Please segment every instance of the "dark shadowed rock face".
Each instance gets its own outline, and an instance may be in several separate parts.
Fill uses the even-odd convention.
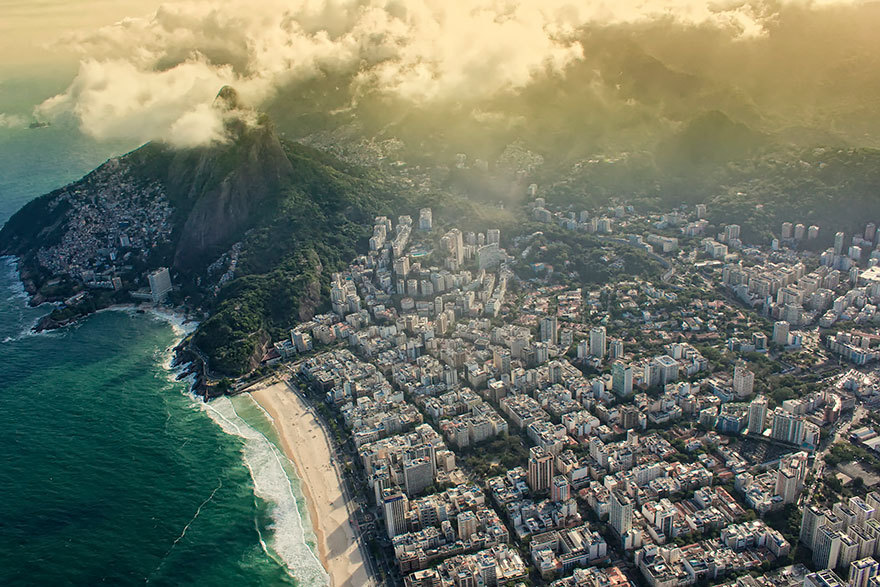
[[[232,144],[195,153],[182,153],[174,158],[169,166],[167,184],[179,190],[181,199],[191,203],[191,209],[183,225],[174,256],[174,267],[185,269],[223,251],[260,217],[269,214],[280,193],[291,179],[293,169],[277,137],[269,126],[265,125],[254,129],[248,129]]]

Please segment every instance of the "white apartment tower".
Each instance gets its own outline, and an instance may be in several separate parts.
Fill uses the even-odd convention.
[[[632,526],[633,506],[632,502],[626,495],[619,491],[611,491],[609,523],[618,535],[622,536],[631,530]]]
[[[162,267],[148,274],[148,281],[150,289],[151,298],[154,303],[158,303],[164,301],[168,294],[172,289],[170,274],[168,268]]]
[[[590,339],[589,347],[591,356],[602,358],[606,355],[606,328],[603,326],[598,326],[590,329]]]
[[[752,371],[748,369],[747,364],[743,361],[737,361],[734,371],[733,386],[734,393],[737,398],[742,399],[749,397],[753,392],[755,375]]]
[[[750,404],[749,409],[748,430],[749,434],[762,434],[766,426],[767,413],[768,409],[768,401],[766,397],[762,395],[755,398]]]
[[[385,489],[383,493],[383,503],[387,535],[390,538],[406,532],[406,520],[405,516],[408,508],[408,499],[406,495],[401,492],[390,489]]]

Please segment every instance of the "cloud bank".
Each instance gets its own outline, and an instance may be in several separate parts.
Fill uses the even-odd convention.
[[[75,117],[83,131],[99,139],[163,140],[184,148],[224,141],[224,112],[210,107],[221,86],[235,86],[245,102],[255,107],[271,99],[278,88],[335,72],[347,72],[348,87],[343,89],[354,97],[378,93],[413,102],[472,101],[517,91],[548,75],[564,75],[571,65],[584,59],[584,46],[578,39],[586,27],[665,22],[671,26],[702,27],[724,30],[733,39],[753,39],[765,35],[785,7],[819,8],[830,5],[860,3],[856,0],[604,0],[585,2],[558,0],[336,0],[260,1],[229,0],[222,2],[186,1],[164,5],[146,18],[130,18],[88,34],[65,38],[63,44],[75,46],[83,57],[78,74],[66,91],[47,100],[35,110],[39,118]]]

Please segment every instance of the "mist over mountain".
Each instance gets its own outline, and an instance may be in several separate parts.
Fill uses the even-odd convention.
[[[387,2],[261,3],[259,8],[235,1],[213,8],[189,1],[165,5],[148,18],[133,19],[67,40],[81,51],[85,61],[69,88],[36,108],[38,118],[74,117],[86,133],[105,138],[161,139],[185,147],[224,140],[207,107],[224,84],[236,87],[247,105],[269,112],[281,132],[294,139],[342,128],[348,138],[398,138],[411,154],[445,163],[457,153],[492,161],[517,139],[551,162],[571,162],[590,155],[657,149],[695,118],[716,111],[779,144],[873,146],[880,144],[880,62],[880,43],[875,32],[880,21],[880,3],[855,0],[822,1],[760,0],[728,3],[664,0],[580,6],[561,1],[508,4],[485,0],[466,7],[424,0],[405,4]]]
[[[762,146],[813,145],[876,147],[880,138],[880,104],[876,98],[880,80],[880,42],[873,31],[880,20],[880,3],[847,6],[807,7],[792,4],[766,3],[765,32],[748,38],[711,24],[681,24],[668,17],[648,22],[584,26],[575,37],[583,55],[558,71],[541,71],[529,85],[488,95],[451,95],[441,99],[412,101],[378,87],[369,93],[354,84],[360,70],[334,71],[281,87],[266,108],[288,136],[303,137],[318,131],[354,125],[362,137],[398,137],[415,155],[449,163],[457,152],[492,162],[511,142],[519,140],[551,162],[567,163],[593,155],[645,150],[667,157],[680,133],[700,134],[707,141],[736,143],[738,139],[707,125],[699,126],[709,113],[718,113],[740,127],[743,134],[763,135]],[[739,154],[739,147],[725,145],[733,158]]]

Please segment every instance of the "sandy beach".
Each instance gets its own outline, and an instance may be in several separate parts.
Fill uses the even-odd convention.
[[[369,577],[365,562],[355,540],[355,534],[349,522],[349,514],[337,469],[331,463],[331,445],[321,425],[299,397],[283,382],[260,386],[249,393],[271,416],[281,439],[284,451],[295,466],[309,507],[310,516],[318,542],[319,557],[328,574],[334,587],[350,586],[355,587],[369,584]]]

